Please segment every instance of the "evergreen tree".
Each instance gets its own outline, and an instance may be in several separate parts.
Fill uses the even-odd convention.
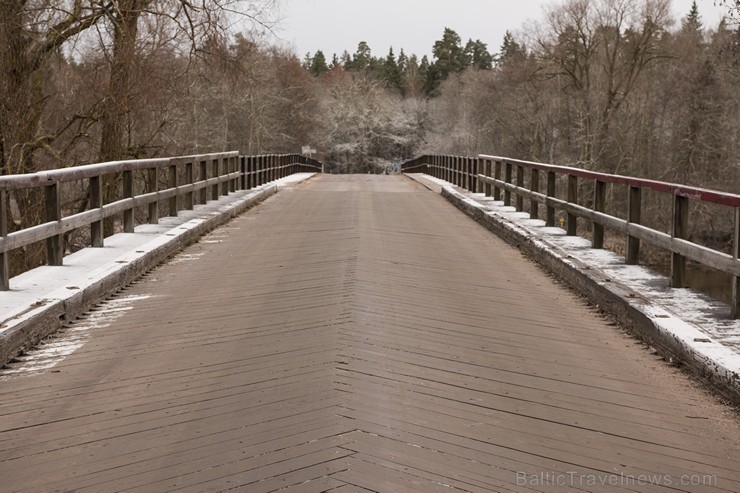
[[[371,49],[365,41],[361,41],[358,45],[357,49],[355,53],[352,57],[351,64],[349,68],[353,70],[361,71],[370,69],[372,64],[372,58]]]
[[[487,45],[480,40],[479,39],[474,41],[472,39],[468,41],[465,50],[465,57],[467,65],[479,70],[488,70],[492,69],[493,63],[493,56],[488,51]]]
[[[383,78],[387,87],[402,90],[402,74],[395,57],[392,46],[383,64]]]
[[[465,51],[462,46],[460,36],[453,30],[449,28],[445,28],[442,39],[435,42],[432,52],[435,58],[434,64],[441,76],[442,80],[446,79],[450,73],[458,73],[463,71],[467,67]]]
[[[406,69],[406,67],[408,63],[408,58],[403,49],[401,49],[398,58],[397,63],[398,67],[402,74]]]
[[[308,71],[317,78],[329,71],[329,67],[327,65],[325,56],[321,50],[317,50],[317,51],[311,60]]]
[[[701,32],[703,26],[700,17],[697,4],[695,0],[692,3],[692,4],[689,12],[682,22],[682,29],[690,31]]]
[[[332,56],[332,59],[328,69],[332,70],[342,65],[339,59],[336,54],[335,52]]]
[[[526,58],[526,48],[515,40],[512,34],[507,29],[500,50],[500,52],[496,58],[496,62],[497,66],[502,66],[508,63],[521,61]]]

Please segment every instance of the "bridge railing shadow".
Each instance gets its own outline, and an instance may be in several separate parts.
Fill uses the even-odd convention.
[[[120,230],[132,234],[137,223],[157,224],[161,215],[177,216],[180,210],[191,210],[196,206],[240,190],[248,190],[295,173],[323,171],[321,162],[299,154],[272,154],[241,156],[237,151],[208,154],[99,163],[26,174],[0,176],[0,290],[10,290],[9,256],[11,251],[45,241],[46,265],[62,265],[65,251],[65,235],[81,228],[89,228],[89,242],[91,247],[104,247],[104,236],[114,233],[116,227],[105,227],[105,223],[118,218]],[[17,210],[9,211],[9,194],[24,191],[42,191],[39,195],[43,201],[43,216],[40,224],[23,227],[23,218],[15,217]],[[82,197],[83,211],[65,204],[64,197],[72,195]],[[15,231],[9,232],[9,219],[13,219]]]
[[[687,260],[694,261],[701,265],[731,275],[730,297],[731,317],[740,319],[740,195],[679,184],[597,172],[583,169],[486,155],[475,156],[423,155],[405,162],[400,166],[403,173],[424,173],[475,193],[480,193],[495,200],[502,200],[504,206],[512,206],[518,211],[524,211],[526,202],[531,218],[536,219],[540,214],[539,205],[545,206],[544,218],[546,226],[556,226],[556,210],[565,213],[563,225],[567,235],[577,235],[579,218],[588,220],[591,224],[590,234],[593,248],[604,248],[604,229],[626,236],[625,260],[627,264],[637,264],[640,257],[640,246],[643,242],[670,253],[670,287],[684,288],[687,283]],[[728,209],[733,219],[731,254],[689,240],[689,201],[695,201]],[[667,232],[641,224],[643,196],[646,190],[670,197],[672,204],[671,222]],[[607,213],[607,186],[623,188],[622,192],[627,198],[627,209],[623,217]],[[585,185],[588,193],[587,201],[580,197]]]

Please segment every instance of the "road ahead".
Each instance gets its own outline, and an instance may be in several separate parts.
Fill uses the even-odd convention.
[[[434,193],[404,177],[326,175],[286,190],[213,233],[104,303],[20,362],[0,372],[0,491],[151,492],[174,491],[381,491],[385,492],[528,491],[740,491],[740,435],[737,416],[590,309],[558,283]]]

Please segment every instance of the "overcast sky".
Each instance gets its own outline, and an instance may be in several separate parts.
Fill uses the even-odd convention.
[[[434,41],[440,39],[445,27],[453,28],[465,42],[468,38],[479,39],[488,44],[489,51],[497,52],[507,29],[515,32],[521,29],[528,19],[542,20],[542,6],[552,4],[551,0],[306,0],[283,0],[281,8],[282,20],[276,32],[280,39],[294,50],[301,58],[307,53],[321,49],[329,60],[333,52],[339,55],[344,49],[353,54],[359,41],[366,41],[375,56],[385,56],[392,45],[396,54],[402,47],[407,54],[430,55]],[[705,26],[716,26],[724,10],[714,5],[714,0],[696,0]],[[678,19],[690,10],[691,0],[673,0],[674,16]]]

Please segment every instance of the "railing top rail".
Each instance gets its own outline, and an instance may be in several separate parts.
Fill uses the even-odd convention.
[[[175,162],[180,163],[213,159],[233,158],[239,155],[237,151],[171,157],[115,161],[77,166],[66,168],[41,171],[35,173],[8,175],[0,176],[0,189],[7,190],[42,187],[52,185],[56,183],[81,180],[105,174],[166,166]]]
[[[556,165],[542,163],[481,154],[478,158],[510,163],[544,171],[550,171],[562,174],[566,174],[583,178],[596,180],[608,183],[615,183],[677,195],[706,202],[735,207],[740,207],[740,194],[730,193],[673,183],[598,172],[573,167]]]

